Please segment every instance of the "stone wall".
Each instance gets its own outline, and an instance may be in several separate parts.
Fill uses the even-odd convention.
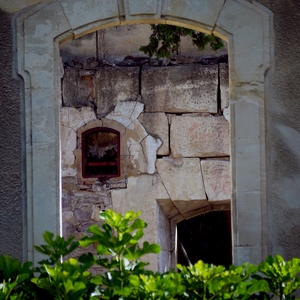
[[[225,57],[200,60],[195,58],[194,63],[184,64],[174,59],[170,66],[158,65],[157,61],[145,58],[137,59],[131,57],[111,66],[93,59],[76,62],[72,61],[65,64],[63,83],[61,117],[63,211],[63,224],[64,236],[74,235],[79,239],[89,225],[99,221],[99,212],[109,207],[123,213],[128,210],[143,210],[142,216],[148,224],[145,237],[149,241],[157,243],[163,241],[162,246],[164,259],[160,257],[161,267],[169,266],[172,239],[169,235],[170,220],[174,223],[205,211],[230,208],[231,188],[229,152],[229,123],[222,114],[228,107],[228,69]],[[120,153],[121,173],[120,177],[108,179],[82,178],[82,145],[81,134],[87,130],[95,127],[107,127],[120,132]],[[154,256],[149,258],[153,268],[157,265]]]
[[[234,232],[238,232],[238,238],[244,237],[241,246],[248,247],[245,252],[250,253],[245,259],[235,256],[235,262],[247,260],[254,262],[258,261],[250,254],[258,251],[247,239],[249,234],[260,235],[249,225],[255,216],[255,223],[261,224],[261,231],[269,238],[269,248],[265,248],[265,253],[259,259],[270,253],[279,253],[288,258],[299,256],[299,175],[299,133],[300,129],[298,112],[300,103],[298,78],[300,67],[299,49],[300,45],[299,32],[300,19],[298,13],[300,4],[299,0],[274,1],[270,0],[246,1],[225,1],[232,4],[231,17],[215,28],[226,36],[227,23],[242,29],[245,40],[241,40],[241,36],[235,36],[230,40],[231,66],[232,74],[235,75],[235,68],[241,64],[238,54],[245,63],[242,67],[248,75],[251,68],[248,58],[237,52],[237,44],[250,40],[253,35],[257,34],[253,27],[247,27],[254,15],[242,15],[239,10],[240,3],[247,3],[249,7],[258,2],[273,12],[274,30],[271,25],[270,31],[265,33],[267,47],[265,51],[273,54],[271,70],[265,73],[267,90],[260,100],[265,105],[260,114],[266,115],[266,133],[262,132],[266,137],[267,177],[267,199],[268,213],[256,216],[261,200],[250,194],[247,200],[252,209],[245,208],[246,214],[242,215],[247,232],[241,230],[243,224],[234,227]],[[25,117],[25,112],[20,110],[22,101],[19,93],[20,83],[10,75],[18,68],[13,68],[13,61],[21,63],[24,55],[29,53],[31,60],[35,62],[41,61],[49,62],[49,58],[33,52],[35,47],[41,46],[43,35],[48,42],[45,53],[50,49],[54,49],[53,38],[67,30],[63,29],[50,35],[50,31],[60,24],[65,24],[62,16],[54,27],[45,27],[49,17],[54,16],[53,11],[34,21],[34,29],[47,28],[48,37],[45,30],[40,34],[36,30],[37,36],[32,48],[19,48],[18,52],[13,52],[12,15],[1,12],[0,40],[1,64],[0,72],[1,108],[1,164],[0,168],[1,176],[0,187],[1,195],[0,252],[12,254],[17,257],[22,257],[22,250],[31,252],[33,249],[29,239],[24,238],[22,243],[22,227],[35,244],[40,242],[39,238],[45,227],[59,234],[57,227],[52,225],[53,215],[48,212],[52,209],[57,215],[60,209],[54,210],[57,200],[44,186],[47,192],[39,195],[37,200],[43,208],[50,203],[46,212],[38,207],[33,217],[24,207],[23,214],[29,214],[27,221],[23,221],[21,211],[22,199],[21,143],[26,144],[20,130],[21,116]],[[90,31],[103,23],[92,23],[100,19],[106,19],[113,16],[103,9],[87,11],[84,16],[84,7],[73,11],[77,19],[71,17],[72,29],[76,34],[84,32],[78,29],[88,24],[86,31]],[[208,30],[217,24],[216,18],[208,13],[192,8],[194,13],[190,13],[190,9],[183,10],[185,1],[168,1],[169,4],[176,3],[185,14],[178,12],[178,16],[184,15],[181,19],[170,16],[171,20],[179,21],[186,20],[186,25],[208,24],[207,18],[211,19],[212,27],[203,26]],[[30,8],[33,13],[26,16],[28,22],[21,25],[26,27],[26,34],[15,25],[14,30],[21,36],[31,37],[33,33],[27,25],[32,17],[39,15],[44,6]],[[12,12],[16,12],[39,1],[15,1],[0,2],[1,7],[13,6]],[[231,103],[241,100],[240,94],[232,93],[237,90],[236,85],[240,84],[235,78],[231,78]],[[24,202],[30,202],[31,189],[24,187]],[[40,98],[52,103],[52,97],[42,91]],[[131,19],[127,13],[126,17],[131,22],[142,20],[143,16],[135,16]],[[37,219],[36,233],[31,230],[31,219]],[[242,195],[237,195],[237,214],[243,205],[239,200]],[[45,183],[59,186],[59,182],[48,180],[44,173]],[[252,118],[252,114],[245,114],[242,123]],[[50,157],[53,168],[57,170],[58,163]],[[40,109],[37,114],[49,110],[48,106]],[[259,57],[260,47],[258,52],[253,51],[253,58]],[[244,164],[245,174],[248,173],[249,164]],[[39,73],[42,83],[49,82]],[[45,159],[45,148],[40,156],[41,160]],[[28,160],[28,174],[33,171]],[[206,3],[220,3],[224,1],[210,1]],[[258,91],[253,87],[254,99]],[[244,18],[244,22],[239,22],[239,17]],[[47,5],[53,3],[58,1],[48,1]],[[92,16],[85,22],[86,16]],[[50,116],[50,125],[54,120]],[[48,90],[55,90],[54,85]],[[53,148],[58,149],[58,142]],[[32,86],[28,85],[27,93]],[[244,175],[238,174],[241,180]],[[112,2],[107,1],[106,7]],[[33,74],[30,68],[28,74]],[[160,221],[164,225],[164,218]],[[66,15],[71,15],[69,10]],[[245,156],[250,156],[246,151]],[[156,19],[161,18],[157,14]],[[31,143],[30,139],[25,141]]]

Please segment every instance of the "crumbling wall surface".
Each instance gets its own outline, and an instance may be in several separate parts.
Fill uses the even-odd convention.
[[[261,4],[269,8],[274,13],[275,47],[274,52],[275,69],[271,70],[268,75],[270,79],[270,91],[271,95],[267,102],[267,156],[268,203],[269,207],[270,249],[274,254],[280,253],[288,259],[300,256],[300,223],[299,221],[300,211],[300,124],[299,120],[300,102],[299,94],[300,58],[300,30],[299,32],[300,20],[299,14],[300,6],[299,0],[274,1],[270,0],[258,0]]]
[[[145,234],[147,240],[155,243],[170,240],[170,219],[177,221],[217,207],[221,204],[228,209],[231,193],[229,150],[229,123],[222,114],[228,107],[228,78],[226,58],[218,59],[207,59],[201,62],[185,63],[173,60],[170,66],[165,66],[152,59],[127,57],[122,62],[111,64],[94,59],[66,62],[62,88],[61,129],[63,208],[63,227],[65,236],[75,235],[78,239],[89,225],[99,221],[99,212],[107,208],[112,208],[123,213],[128,210],[143,211],[143,217],[148,224]],[[82,174],[82,132],[97,127],[106,127],[120,132],[120,176],[112,179],[84,178]],[[164,265],[170,260],[167,255],[171,250],[171,242],[163,242],[163,255],[159,258]],[[155,270],[157,264],[155,256],[148,258]]]
[[[20,100],[19,91],[20,83],[13,78],[13,48],[11,15],[0,10],[0,58],[1,56],[0,65],[0,126],[0,183],[0,254],[9,254],[21,260],[23,255],[23,235],[22,192],[22,175],[21,171],[22,167],[21,140],[21,131]]]

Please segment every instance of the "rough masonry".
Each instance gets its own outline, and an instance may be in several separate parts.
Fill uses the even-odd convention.
[[[79,239],[88,227],[99,220],[99,212],[109,207],[118,211],[143,210],[143,216],[149,226],[147,239],[155,243],[159,238],[159,226],[153,217],[158,206],[167,219],[174,218],[178,220],[188,217],[196,211],[203,211],[216,208],[220,205],[228,209],[230,198],[229,124],[223,115],[224,109],[228,108],[228,68],[226,57],[185,62],[173,60],[168,67],[154,60],[128,57],[117,64],[111,65],[92,59],[79,62],[70,61],[65,64],[62,85],[63,105],[61,110],[63,213],[63,230],[66,237],[74,235]],[[81,169],[82,149],[81,133],[96,127],[107,127],[120,132],[120,141],[121,173],[120,177],[108,179],[83,178]],[[164,243],[163,251],[169,252],[170,244]]]

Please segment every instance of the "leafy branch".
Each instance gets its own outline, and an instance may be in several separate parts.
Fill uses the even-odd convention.
[[[149,44],[145,46],[140,46],[139,51],[143,52],[150,57],[163,58],[168,58],[174,53],[178,52],[179,46],[180,48],[181,37],[186,36],[190,36],[194,45],[201,51],[208,45],[215,51],[224,47],[224,44],[221,38],[218,37],[213,34],[209,35],[190,29],[177,26],[170,25],[164,24],[152,24],[151,27],[152,33],[149,38]]]

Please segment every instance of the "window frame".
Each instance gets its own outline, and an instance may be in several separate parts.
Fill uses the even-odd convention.
[[[96,128],[89,129],[81,133],[82,140],[81,138],[82,144],[82,177],[85,178],[108,178],[119,177],[120,175],[120,132],[111,128],[105,127],[94,127]],[[117,157],[116,162],[115,164],[110,162],[94,162],[94,164],[98,164],[99,167],[107,165],[117,165],[117,174],[106,174],[88,175],[86,174],[87,160],[86,156],[87,142],[87,137],[91,134],[96,133],[100,133],[98,132],[103,132],[116,134],[117,138]],[[93,162],[90,163],[93,164]]]

